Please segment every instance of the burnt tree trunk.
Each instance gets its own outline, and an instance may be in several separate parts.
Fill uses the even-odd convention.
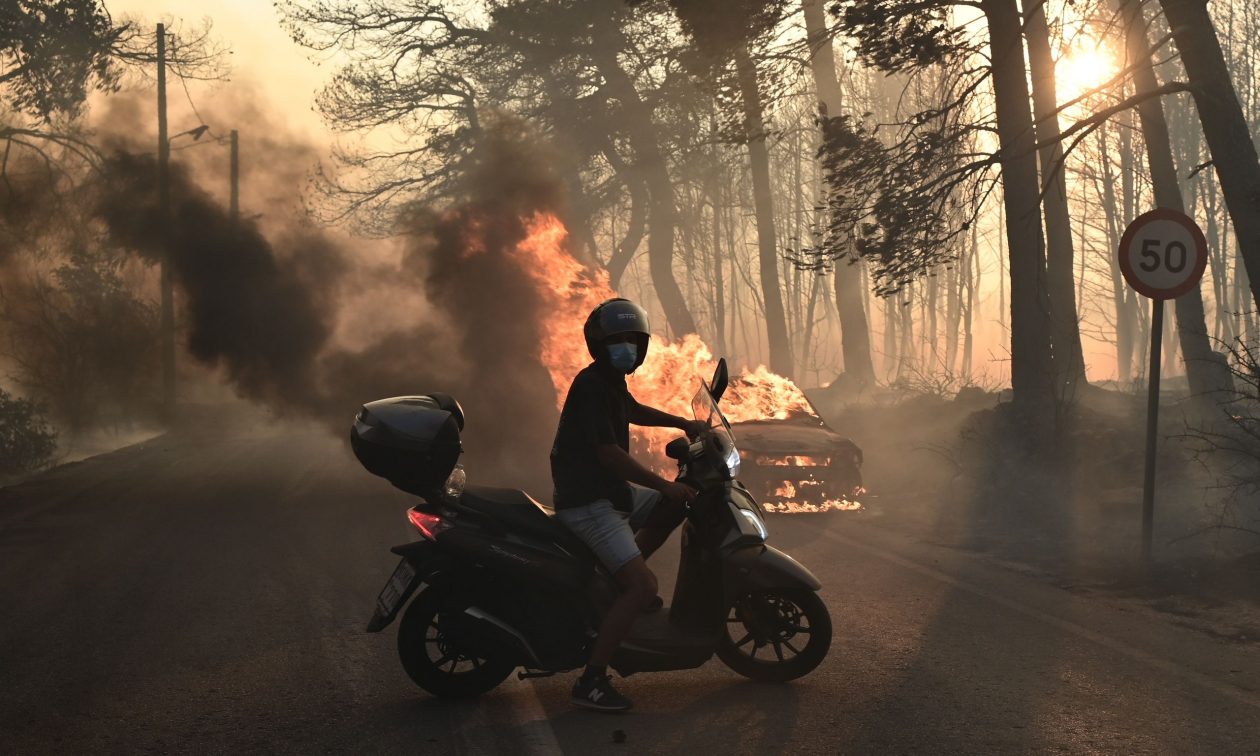
[[[715,159],[709,182],[709,192],[712,209],[712,234],[713,283],[714,291],[712,300],[713,316],[715,323],[716,345],[719,355],[726,355],[728,350],[725,323],[726,315],[723,266],[724,261],[721,224],[722,206],[720,163]]]
[[[1059,381],[1057,389],[1070,398],[1074,386],[1086,382],[1074,286],[1074,251],[1057,112],[1057,89],[1044,0],[1023,0],[1033,6],[1025,21],[1025,35],[1027,39],[1037,140],[1043,146],[1039,151],[1046,235],[1047,281],[1052,317],[1054,359]]]
[[[1215,358],[1208,339],[1201,288],[1197,285],[1188,292],[1175,300],[1176,325],[1191,393],[1197,396],[1210,396],[1229,387],[1232,382],[1226,365]],[[1161,99],[1150,98],[1141,102],[1137,108],[1151,173],[1156,205],[1185,213],[1186,209],[1180,189],[1172,152],[1170,135]],[[1140,4],[1134,0],[1121,0],[1121,12],[1125,18],[1127,58],[1134,69],[1135,88],[1138,94],[1155,90],[1159,85],[1152,65],[1145,20]]]
[[[672,185],[649,107],[641,100],[632,81],[617,61],[614,46],[596,44],[593,49],[595,63],[608,86],[610,95],[621,103],[621,120],[637,158],[636,168],[644,178],[649,198],[648,220],[648,246],[649,268],[653,285],[673,335],[678,337],[698,331],[673,272],[673,252],[676,211]]]
[[[1132,135],[1135,130],[1132,111],[1126,111],[1121,116],[1119,163],[1120,167],[1122,219],[1131,220],[1137,216],[1137,167],[1132,146]],[[1141,296],[1126,283],[1122,289],[1132,326],[1132,348],[1134,356],[1134,375],[1138,377],[1145,375],[1146,357],[1150,340],[1148,308],[1142,307]],[[1117,231],[1122,233],[1123,227]],[[1116,248],[1119,242],[1117,237]]]
[[[925,316],[921,334],[925,349],[923,351],[925,357],[930,357],[930,370],[937,370],[940,364],[939,335],[938,318],[940,279],[939,270],[928,275],[926,282],[927,292],[925,307]]]
[[[1225,253],[1224,237],[1220,234],[1217,221],[1218,208],[1215,178],[1213,177],[1203,194],[1203,211],[1206,222],[1205,232],[1209,250],[1209,262],[1212,274],[1213,292],[1216,304],[1214,322],[1214,338],[1221,341],[1233,341],[1232,322],[1227,316],[1230,306],[1229,272],[1230,262]]]
[[[907,287],[907,297],[905,302],[901,303],[898,311],[900,340],[897,378],[898,382],[908,380],[910,372],[918,370],[918,353],[916,348],[914,332],[914,306],[917,302],[917,287],[915,283],[910,283]]]
[[[962,373],[965,384],[970,385],[972,371],[974,335],[973,330],[975,310],[976,290],[981,286],[981,272],[977,224],[972,224],[969,247],[968,268],[965,274],[966,287],[965,312],[963,319],[964,334],[963,339]]]
[[[834,287],[840,324],[844,372],[861,384],[874,383],[874,370],[871,355],[869,325],[863,301],[861,260],[855,257],[852,265],[838,259],[835,266]],[[802,0],[810,55],[810,61],[822,118],[839,117],[842,103],[842,92],[836,70],[832,38],[827,29],[822,0]],[[848,238],[833,241],[846,252],[850,242]]]
[[[626,187],[630,201],[630,215],[625,233],[611,255],[606,268],[609,275],[610,285],[614,290],[618,288],[621,278],[641,243],[645,232],[648,200],[646,187],[640,176],[627,166],[609,142],[602,151],[610,165]]]
[[[944,364],[946,376],[951,376],[955,375],[958,347],[961,289],[960,267],[966,263],[966,249],[961,252],[959,259],[949,266],[946,272],[945,343],[945,353]]]
[[[1203,0],[1160,0],[1187,74],[1205,137],[1235,231],[1238,252],[1248,274],[1253,302],[1260,307],[1260,290],[1256,287],[1260,278],[1260,163],[1250,130],[1233,86],[1228,68],[1206,4]]]
[[[745,136],[749,155],[758,241],[760,274],[771,370],[785,377],[791,377],[794,371],[779,272],[779,251],[776,236],[765,125],[763,120],[761,96],[755,66],[746,48],[738,47],[734,53],[738,80],[743,102]]]
[[[1127,296],[1127,285],[1120,270],[1117,254],[1109,254],[1108,258],[1115,314],[1117,377],[1122,384],[1128,384],[1132,379],[1133,343],[1135,325]],[[1106,231],[1109,250],[1118,249],[1120,234],[1116,221],[1114,209],[1118,202],[1107,139],[1106,124],[1099,128],[1099,137],[1103,199],[1108,209],[1106,216]]]
[[[1033,124],[1024,55],[1020,15],[1014,0],[984,0],[981,4],[988,22],[992,60],[991,65],[999,135],[1010,274],[1011,375],[1014,410],[1031,421],[1033,433],[1046,430],[1055,407],[1054,368],[1051,346],[1051,323],[1046,275]]]
[[[899,363],[899,356],[897,332],[897,324],[898,310],[895,296],[884,297],[884,352],[881,362],[885,381],[891,381],[895,375],[896,367]]]

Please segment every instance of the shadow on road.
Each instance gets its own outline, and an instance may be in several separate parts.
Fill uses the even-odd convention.
[[[782,753],[798,724],[800,706],[804,705],[801,690],[796,685],[777,685],[735,681],[724,683],[706,693],[700,692],[709,683],[689,683],[682,672],[656,676],[651,689],[641,684],[633,692],[640,709],[621,716],[612,716],[574,709],[567,710],[552,718],[552,724],[566,752],[587,753],[602,747],[626,749],[636,752],[685,753],[689,751],[717,754],[750,753]],[[672,704],[676,701],[682,704],[660,711],[661,700],[654,700],[653,689]],[[625,733],[625,744],[615,744],[614,731]],[[643,679],[635,675],[631,681]]]
[[[926,586],[930,597],[919,603],[925,615],[906,619],[915,630],[914,642],[889,679],[894,683],[880,696],[847,747],[874,752],[901,752],[919,750],[947,753],[1041,751],[1056,741],[1055,729],[1072,723],[1046,716],[1055,704],[1046,705],[1070,673],[1062,668],[1061,634],[1030,626],[1032,621],[1013,622],[977,596],[943,584]],[[958,491],[952,507],[939,509],[932,532],[923,535],[968,548],[984,549],[993,538],[1002,538],[1005,523],[997,518],[1011,510],[1037,506],[1048,501],[1072,501],[1073,487],[1071,479],[1023,480],[1006,491],[1002,505],[995,504],[991,490]],[[1033,543],[1048,544],[1064,555],[1073,552],[1076,535],[1069,509],[1049,514],[1037,513]],[[1010,480],[1010,471],[1001,469],[998,454],[987,460],[978,480]],[[1031,521],[1018,528],[1025,540],[1033,528]]]

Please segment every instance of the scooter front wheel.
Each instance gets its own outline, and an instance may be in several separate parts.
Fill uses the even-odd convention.
[[[443,598],[440,589],[429,587],[414,599],[402,617],[398,638],[398,649],[401,662],[409,677],[421,688],[436,696],[446,698],[468,698],[478,696],[494,688],[510,675],[515,667],[509,664],[483,659],[461,648],[456,640],[443,633],[439,625],[439,615],[443,607]]]
[[[829,650],[832,634],[832,625],[827,607],[815,591],[800,589],[775,589],[748,592],[737,598],[729,610],[725,632],[717,650],[718,657],[734,671],[754,680],[766,682],[784,682],[798,678],[810,672],[820,664]]]

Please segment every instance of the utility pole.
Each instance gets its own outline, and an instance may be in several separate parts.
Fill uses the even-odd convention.
[[[163,392],[163,414],[167,423],[175,419],[175,351],[174,318],[171,261],[170,257],[172,241],[169,176],[169,143],[167,134],[166,71],[166,47],[164,23],[157,25],[157,49],[158,169],[159,221],[161,225],[162,250],[160,264],[161,312],[161,349]]]
[[[230,217],[234,231],[238,230],[240,213],[239,208],[239,146],[238,131],[234,128],[230,133]]]

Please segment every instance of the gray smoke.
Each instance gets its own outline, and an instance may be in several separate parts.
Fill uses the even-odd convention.
[[[414,205],[400,217],[400,228],[409,243],[398,268],[360,266],[328,236],[311,229],[268,236],[253,219],[234,226],[223,207],[198,186],[191,172],[176,166],[171,172],[172,220],[169,233],[172,266],[181,301],[189,354],[202,364],[219,369],[241,395],[287,413],[309,416],[343,434],[360,403],[387,396],[442,391],[455,395],[465,406],[467,464],[472,479],[524,486],[544,498],[550,494],[547,454],[557,418],[554,391],[539,358],[540,325],[548,316],[533,280],[511,251],[527,234],[525,221],[536,212],[564,212],[562,184],[549,167],[548,153],[515,122],[505,121],[486,136],[462,189],[463,201],[443,211]],[[156,263],[163,250],[154,159],[119,150],[108,162],[97,212],[117,242]],[[359,342],[351,332],[338,344],[332,336],[349,280],[371,282],[374,296],[355,299],[355,321],[403,324]],[[422,316],[412,318],[398,311],[417,288],[430,306]]]

